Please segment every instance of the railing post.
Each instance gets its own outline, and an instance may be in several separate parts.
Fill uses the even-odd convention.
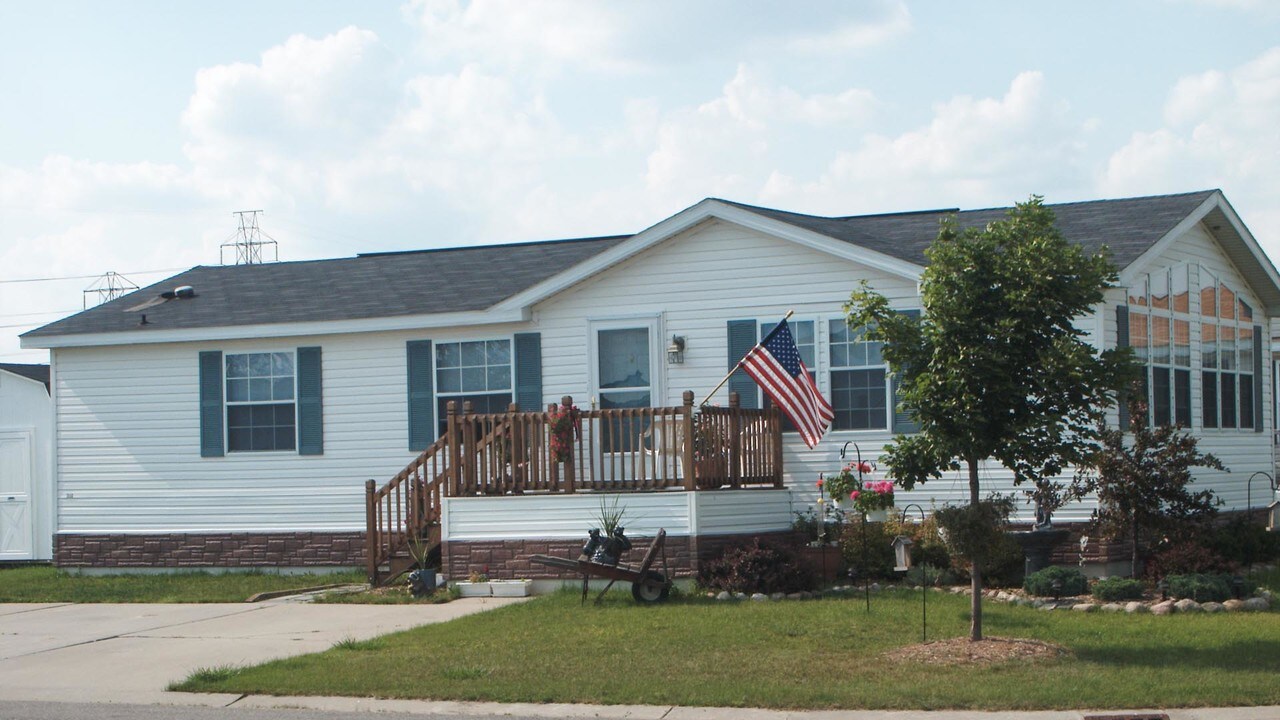
[[[780,489],[784,487],[783,465],[783,451],[781,417],[779,408],[775,406],[770,409],[771,426],[774,430],[770,435],[771,448],[774,458],[774,487]]]
[[[682,447],[682,462],[685,474],[684,483],[685,490],[690,491],[696,490],[697,484],[694,447],[695,443],[694,414],[693,408],[694,394],[692,390],[685,390],[682,396],[682,421],[684,436],[684,441]]]
[[[375,498],[377,483],[372,479],[368,479],[365,485],[366,493],[366,561],[367,576],[371,585],[376,585],[378,581],[377,575],[378,559],[378,533],[376,525]]]
[[[524,456],[524,424],[523,419],[519,417],[519,406],[514,402],[509,404],[507,412],[507,420],[512,488],[513,494],[522,494],[525,486],[525,476],[526,468],[523,462]]]
[[[574,453],[576,436],[572,428],[570,434],[569,451],[568,456],[564,463],[565,474],[564,483],[564,492],[570,494],[575,492],[576,479]],[[561,400],[562,407],[567,408],[573,408],[573,400],[571,396],[565,395]]]
[[[741,451],[742,453],[740,410],[740,397],[736,391],[730,391],[729,395],[728,404],[729,461],[729,478],[731,487],[738,489],[741,485]]]
[[[461,456],[459,444],[459,436],[457,418],[457,406],[456,401],[450,400],[447,404],[447,455],[449,462],[447,470],[449,477],[447,484],[449,495],[456,496],[461,495],[461,485],[460,466]]]
[[[473,403],[468,400],[463,402],[462,409],[462,424],[461,428],[462,440],[462,459],[464,483],[466,490],[471,494],[476,494],[478,490],[477,481],[475,423],[470,417],[473,413]]]

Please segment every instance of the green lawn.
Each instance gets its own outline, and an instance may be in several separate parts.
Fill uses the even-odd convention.
[[[259,573],[231,573],[219,574],[195,573],[150,574],[95,576],[68,574],[46,566],[28,566],[0,569],[0,603],[19,602],[138,603],[197,603],[242,602],[256,593],[318,586],[339,583],[362,583],[366,580],[362,573],[286,575]]]
[[[700,599],[680,599],[655,607],[636,606],[626,593],[612,593],[601,607],[580,607],[576,595],[566,592],[494,611],[249,668],[218,668],[195,674],[175,689],[197,691],[541,702],[635,703],[786,708],[954,708],[999,709],[1280,704],[1280,613],[1201,615],[1162,617],[1044,611],[987,602],[988,635],[1033,638],[1064,645],[1072,654],[1062,659],[976,668],[896,664],[883,659],[885,651],[920,640],[919,593],[886,593],[873,598],[869,616],[859,598],[773,603],[724,603]],[[930,594],[930,639],[966,635],[967,597]]]

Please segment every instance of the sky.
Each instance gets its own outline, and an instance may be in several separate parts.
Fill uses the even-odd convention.
[[[220,245],[235,236],[237,210],[262,209],[260,223],[284,260],[350,256],[358,252],[488,244],[637,232],[709,196],[821,215],[1005,206],[1039,193],[1049,203],[1221,188],[1272,258],[1280,256],[1280,4],[1266,0],[1078,0],[1056,3],[877,0],[777,3],[743,0],[592,2],[573,0],[414,0],[402,3],[313,0],[186,2],[0,0],[0,362],[43,362],[48,351],[20,349],[16,335],[81,309],[95,277],[113,270],[143,287],[189,266],[220,263]]]

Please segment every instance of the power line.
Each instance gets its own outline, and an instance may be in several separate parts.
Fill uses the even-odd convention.
[[[87,275],[64,276],[33,278],[9,279],[0,279],[0,284],[26,283],[73,280],[94,279],[102,277],[101,274]],[[190,267],[178,267],[171,268],[137,271],[133,271],[126,273],[129,275],[142,275],[174,272],[191,269]]]
[[[26,313],[18,313],[0,314],[0,318],[30,317],[35,316],[48,315],[65,314],[78,312],[82,309],[66,309],[64,310],[47,311]]]

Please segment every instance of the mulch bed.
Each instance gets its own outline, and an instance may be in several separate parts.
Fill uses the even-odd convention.
[[[886,653],[886,659],[896,662],[935,665],[969,665],[982,666],[999,664],[1014,661],[1033,661],[1054,659],[1067,655],[1068,651],[1060,646],[1035,640],[1008,638],[988,637],[974,643],[967,638],[956,638],[901,647]]]

